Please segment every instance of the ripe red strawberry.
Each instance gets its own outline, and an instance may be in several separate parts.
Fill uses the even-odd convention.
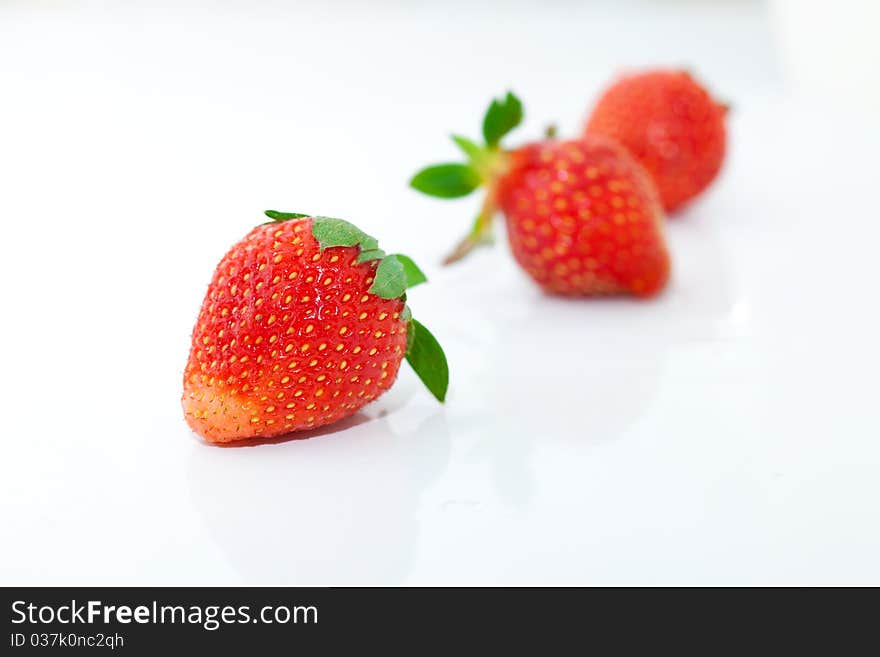
[[[506,216],[509,241],[516,260],[543,287],[551,292],[570,295],[631,293],[638,296],[651,296],[663,287],[669,275],[669,259],[662,234],[662,214],[653,187],[644,172],[620,146],[608,140],[590,138],[581,140],[540,142],[519,149],[511,155],[509,169],[498,181],[497,194],[498,204]]]
[[[564,141],[549,139],[509,151],[502,150],[499,140],[522,120],[522,108],[517,98],[509,93],[505,99],[493,102],[484,120],[485,147],[460,137],[453,138],[469,157],[468,164],[448,164],[425,168],[413,178],[412,187],[431,195],[449,198],[467,195],[481,183],[487,186],[486,200],[471,232],[447,259],[447,263],[456,261],[487,240],[495,212],[500,209],[506,217],[509,242],[516,261],[547,292],[568,295],[598,295],[626,293],[649,297],[663,288],[669,276],[669,258],[663,235],[662,210],[650,177],[620,145],[603,138],[588,138]]]
[[[686,72],[660,70],[622,77],[609,88],[600,99],[586,125],[585,134],[606,136],[615,139],[628,149],[653,177],[665,209],[671,213],[702,192],[718,174],[724,158],[726,137],[724,120],[727,108],[713,100],[707,91]]]
[[[193,332],[191,350],[184,376],[183,409],[190,428],[211,442],[225,442],[254,437],[266,437],[317,427],[348,417],[392,386],[404,356],[438,401],[444,400],[448,382],[447,364],[441,348],[431,334],[409,314],[405,290],[427,279],[406,255],[384,255],[376,240],[347,222],[337,219],[268,211],[271,222],[256,227],[224,256],[214,273]]]

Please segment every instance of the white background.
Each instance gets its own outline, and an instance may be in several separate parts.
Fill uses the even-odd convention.
[[[792,17],[792,3],[714,2],[324,3],[242,2],[0,2],[0,176],[3,444],[0,460],[0,583],[16,584],[880,584],[880,420],[878,416],[878,132],[870,107],[879,97],[876,77],[841,86],[833,72],[865,60],[857,36],[871,3],[844,2],[839,12]],[[543,297],[512,263],[504,243],[451,270],[435,264],[469,223],[479,199],[441,203],[419,196],[405,186],[415,168],[455,156],[448,132],[476,134],[488,98],[511,87],[524,98],[528,119],[512,141],[536,137],[550,120],[574,135],[603,84],[626,66],[686,65],[732,106],[728,166],[712,190],[668,226],[675,277],[658,300],[569,301]],[[309,440],[231,449],[208,447],[188,430],[178,405],[189,334],[215,263],[270,208],[345,217],[421,262],[433,282],[411,294],[412,308],[444,343],[453,369],[448,405],[437,405],[408,370],[388,394],[356,417]]]

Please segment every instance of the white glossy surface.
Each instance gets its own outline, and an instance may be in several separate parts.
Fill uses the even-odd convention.
[[[545,584],[880,583],[880,419],[876,408],[880,323],[877,298],[877,125],[843,107],[819,107],[786,95],[763,10],[753,3],[665,3],[510,11],[498,30],[497,9],[413,10],[383,3],[370,12],[227,4],[212,13],[194,3],[140,13],[110,6],[11,3],[0,8],[0,23],[16,25],[0,39],[0,214],[3,218],[4,456],[0,463],[0,581],[4,584]],[[676,267],[670,289],[657,301],[567,301],[541,296],[498,248],[452,270],[433,267],[442,249],[463,229],[477,200],[443,205],[411,194],[403,184],[414,167],[454,154],[442,139],[446,130],[475,131],[486,97],[508,81],[525,97],[529,119],[523,137],[558,117],[565,132],[576,129],[591,95],[619,64],[687,61],[734,100],[729,166],[713,191],[668,227]],[[412,293],[412,306],[446,346],[454,374],[449,402],[441,409],[407,370],[392,391],[357,417],[310,440],[228,449],[206,447],[187,430],[178,403],[188,335],[213,265],[267,206],[347,217],[424,263],[433,283]],[[454,32],[464,43],[485,44],[484,57],[440,51]]]

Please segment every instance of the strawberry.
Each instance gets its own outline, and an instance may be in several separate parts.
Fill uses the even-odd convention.
[[[255,437],[267,437],[318,427],[345,418],[385,392],[393,383],[405,357],[434,396],[442,403],[448,386],[448,368],[442,349],[429,331],[412,317],[406,302],[406,289],[427,280],[417,266],[406,255],[385,255],[376,240],[346,221],[302,214],[267,211],[271,221],[255,228],[223,257],[215,271],[193,332],[191,350],[184,376],[183,409],[189,427],[209,441],[219,443]]]
[[[686,72],[660,70],[622,77],[609,88],[600,99],[584,127],[586,135],[602,135],[615,139],[628,149],[653,177],[665,209],[669,212],[675,211],[702,192],[719,173],[725,154],[726,133],[724,119],[728,108],[714,101],[707,91]]]
[[[468,155],[467,163],[437,165],[421,170],[410,182],[414,188],[426,194],[446,198],[464,196],[483,184],[487,190],[485,200],[472,230],[446,259],[447,264],[458,260],[490,238],[494,216],[499,209],[506,218],[508,240],[517,263],[545,290],[551,293],[573,296],[619,294],[650,296],[661,290],[669,276],[669,260],[662,229],[662,211],[653,184],[644,169],[621,147],[611,140],[594,137],[563,141],[550,138],[509,151],[500,147],[500,139],[522,121],[522,103],[510,92],[504,99],[493,101],[483,121],[484,146],[455,135],[452,140]]]

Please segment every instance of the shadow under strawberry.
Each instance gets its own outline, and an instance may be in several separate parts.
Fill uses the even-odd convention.
[[[386,415],[359,422],[328,440],[288,441],[268,449],[228,451],[199,449],[192,451],[188,470],[193,502],[221,551],[246,583],[272,585],[384,585],[404,582],[412,566],[419,532],[417,517],[422,491],[448,466],[450,438],[444,413],[435,411],[411,427],[395,428],[401,423]]]

